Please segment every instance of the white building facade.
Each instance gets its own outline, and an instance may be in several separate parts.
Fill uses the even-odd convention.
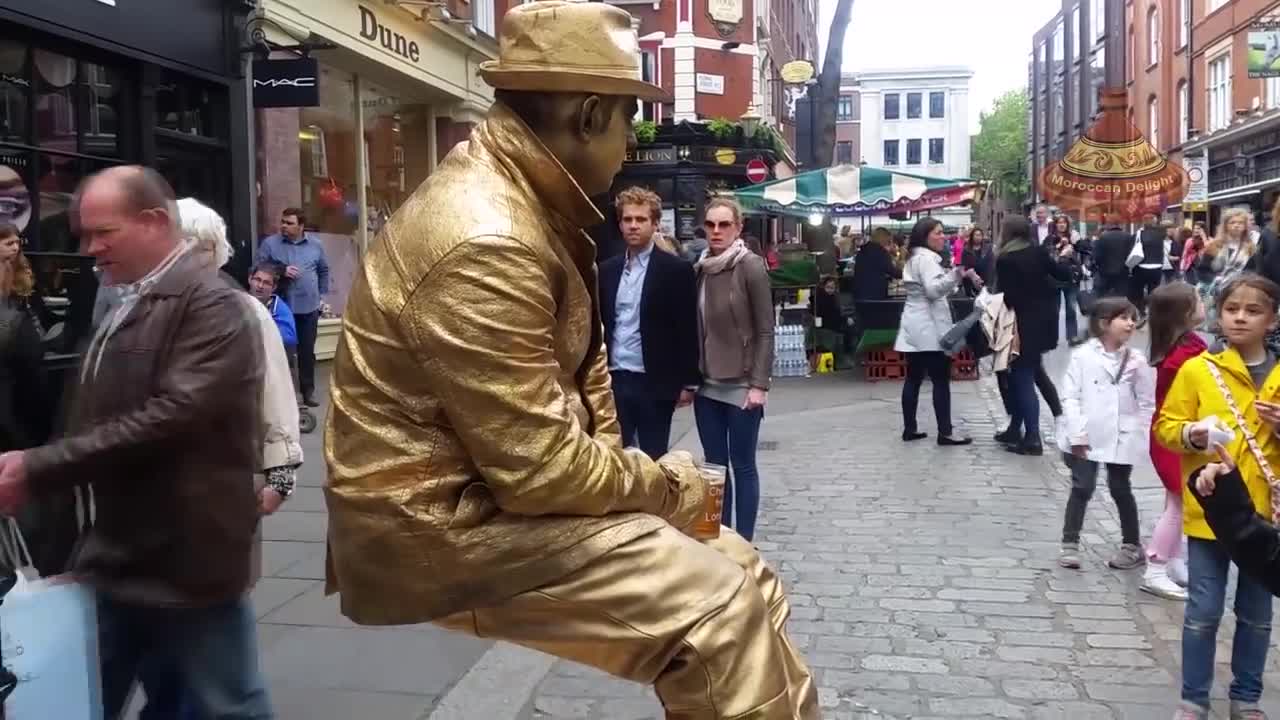
[[[964,178],[971,176],[971,141],[969,129],[969,84],[974,73],[967,67],[949,66],[855,72],[861,106],[860,148],[861,159],[871,166],[931,177]],[[971,221],[971,208],[947,208],[930,213],[949,224],[964,225]]]

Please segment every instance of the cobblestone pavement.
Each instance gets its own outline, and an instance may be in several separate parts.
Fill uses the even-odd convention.
[[[1003,417],[992,381],[953,384],[955,412],[978,442],[968,448],[939,448],[928,440],[904,447],[900,440],[899,384],[866,384],[838,376],[785,383],[775,393],[780,397],[810,392],[822,406],[843,395],[845,405],[820,409],[774,409],[763,424],[759,460],[765,489],[757,545],[787,580],[793,609],[790,631],[814,668],[827,720],[875,718],[1027,718],[1075,720],[1169,718],[1177,701],[1181,605],[1139,592],[1141,571],[1115,572],[1104,565],[1120,534],[1113,506],[1104,489],[1091,502],[1084,538],[1086,565],[1082,572],[1057,568],[1056,553],[1069,480],[1058,457],[1024,458],[1002,452],[990,438]],[[638,720],[663,717],[651,690],[562,661],[542,683],[536,701],[536,718]],[[1164,492],[1148,467],[1134,474],[1144,528],[1149,531],[1160,511]],[[1224,718],[1230,612],[1220,635],[1217,700]],[[1267,683],[1280,688],[1276,652],[1271,655]],[[921,400],[921,423],[932,432],[931,404]],[[698,451],[696,432],[687,432],[677,447]],[[1270,691],[1263,704],[1280,710],[1280,700]]]

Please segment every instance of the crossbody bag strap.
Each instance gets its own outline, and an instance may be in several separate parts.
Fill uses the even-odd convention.
[[[1259,466],[1271,490],[1272,518],[1274,522],[1280,523],[1280,482],[1266,459],[1254,434],[1249,428],[1243,415],[1217,367],[1211,362],[1205,361],[1206,365],[1235,420],[1245,438],[1247,445]]]
[[[1125,348],[1123,353],[1115,376],[1113,379],[1113,385],[1118,385],[1122,378],[1125,370],[1130,359],[1131,349]]]

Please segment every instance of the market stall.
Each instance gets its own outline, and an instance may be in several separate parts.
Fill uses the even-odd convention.
[[[922,214],[926,211],[978,201],[983,188],[975,180],[932,177],[865,166],[840,165],[739,189],[730,193],[748,213],[766,213],[806,217],[811,225],[819,225],[829,218]],[[781,249],[780,253],[781,265],[771,273],[779,319],[786,332],[779,332],[779,355],[788,357],[781,368],[786,373],[794,364],[795,336],[802,335],[805,353],[813,351],[818,343],[843,347],[843,328],[823,328],[814,309],[820,278],[815,252]],[[885,345],[891,348],[901,313],[902,299],[885,299],[885,307],[863,308],[872,324],[858,323],[864,334],[859,341],[857,352],[883,353]],[[809,301],[806,313],[796,313],[796,307],[805,296]],[[841,272],[853,273],[853,262],[846,262]],[[886,379],[896,376],[888,369]]]

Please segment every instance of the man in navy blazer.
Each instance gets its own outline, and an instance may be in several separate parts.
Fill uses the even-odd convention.
[[[700,381],[695,278],[691,264],[656,247],[653,239],[661,214],[661,201],[654,192],[634,186],[619,193],[614,203],[626,251],[603,262],[600,269],[601,307],[614,394],[625,446],[637,447],[655,459],[667,452],[674,408],[690,404]]]

